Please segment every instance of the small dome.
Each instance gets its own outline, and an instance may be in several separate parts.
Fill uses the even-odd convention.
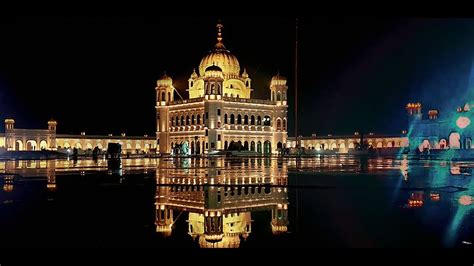
[[[272,77],[271,84],[274,85],[286,85],[287,80],[286,79],[283,75],[282,77],[278,72],[278,74]]]
[[[208,71],[218,71],[222,72],[222,69],[219,67],[215,65],[213,65],[208,67],[204,70],[207,72]]]
[[[286,79],[283,75],[282,77],[278,72],[278,74],[272,77],[272,81],[277,81],[275,80],[282,81],[286,81]]]
[[[205,70],[205,75],[206,77],[210,77],[223,78],[223,73],[221,68],[215,65],[214,65],[207,67]]]
[[[247,79],[249,76],[246,70],[246,68],[244,68],[244,70],[242,74],[242,78]]]
[[[194,68],[193,71],[193,72],[190,77],[191,79],[195,79],[199,77],[198,76]]]
[[[172,78],[167,75],[166,74],[165,72],[164,74],[159,80],[158,78],[157,85],[158,86],[171,86],[172,84]]]

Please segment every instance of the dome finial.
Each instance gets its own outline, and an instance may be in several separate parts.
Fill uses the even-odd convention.
[[[218,20],[218,24],[216,25],[217,29],[217,39],[218,43],[222,43],[222,30],[223,26],[220,19]]]
[[[223,40],[222,33],[223,24],[222,24],[220,19],[219,18],[218,23],[216,26],[217,30],[217,44],[215,46],[216,49],[225,50],[225,47],[222,41]]]

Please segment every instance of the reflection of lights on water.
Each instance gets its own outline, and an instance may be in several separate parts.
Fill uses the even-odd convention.
[[[459,203],[464,206],[468,206],[472,204],[473,202],[473,200],[471,196],[466,195],[459,197]]]
[[[433,201],[439,201],[440,199],[440,194],[438,193],[430,193],[430,199]]]
[[[470,125],[470,121],[471,122],[469,118],[467,117],[462,116],[460,117],[456,120],[456,125],[461,129],[463,129]]]

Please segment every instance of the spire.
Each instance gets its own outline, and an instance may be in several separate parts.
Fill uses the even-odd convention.
[[[225,50],[225,47],[222,41],[223,40],[222,35],[222,30],[223,26],[220,20],[220,18],[217,25],[216,24],[217,32],[217,44],[215,46],[216,50]]]

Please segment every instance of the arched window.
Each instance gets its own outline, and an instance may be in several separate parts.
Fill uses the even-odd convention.
[[[270,126],[271,124],[271,120],[270,116],[265,116],[264,118],[263,125],[266,126]]]
[[[211,86],[211,94],[215,94],[215,86],[213,83]]]
[[[241,124],[242,122],[242,117],[239,113],[237,120],[237,124]]]
[[[168,92],[168,101],[171,101],[171,94],[172,93]]]
[[[199,126],[200,123],[200,119],[201,121],[200,116],[198,113],[197,118],[197,123]]]
[[[246,87],[249,87],[249,81],[246,81]]]
[[[250,123],[251,125],[255,125],[255,117],[253,114],[251,117]]]
[[[184,116],[181,116],[181,125],[180,123],[181,126],[185,125],[184,118]]]
[[[287,129],[287,123],[286,119],[283,119],[283,125],[282,129],[285,130]]]
[[[235,118],[234,114],[231,114],[230,119],[230,124],[235,124]]]
[[[186,125],[190,125],[190,118],[188,114],[186,117]]]
[[[277,121],[277,130],[281,130],[281,119],[278,118]]]
[[[251,151],[255,151],[255,142],[253,141],[251,141],[250,149]]]
[[[286,90],[285,92],[284,90],[283,95],[283,100],[287,100]]]
[[[224,150],[227,150],[228,144],[228,143],[226,140],[224,143]]]
[[[192,80],[190,83],[190,87],[193,87],[193,83],[194,84]]]
[[[277,92],[277,101],[281,101],[281,93],[279,92]]]
[[[191,124],[194,125],[195,123],[195,117],[196,116],[192,115],[191,120]]]
[[[161,95],[161,101],[165,101],[165,92],[162,92]]]
[[[175,126],[175,120],[172,116],[171,120],[172,126]]]
[[[276,97],[275,96],[275,92],[272,92],[272,95],[271,100],[274,101],[275,101]]]
[[[218,86],[218,94],[221,95],[222,94],[221,91],[221,87],[219,83]]]
[[[224,117],[224,124],[227,124],[228,120],[227,122],[227,114],[225,114]]]
[[[175,125],[178,126],[179,126],[179,118],[177,115],[175,119],[176,120]]]
[[[231,83],[230,88],[231,89],[233,89],[233,85]]]
[[[257,125],[261,125],[262,121],[261,120],[261,116],[258,116],[257,119]]]
[[[244,124],[248,125],[249,124],[248,121],[249,123],[248,119],[248,115],[245,115],[244,118]]]

